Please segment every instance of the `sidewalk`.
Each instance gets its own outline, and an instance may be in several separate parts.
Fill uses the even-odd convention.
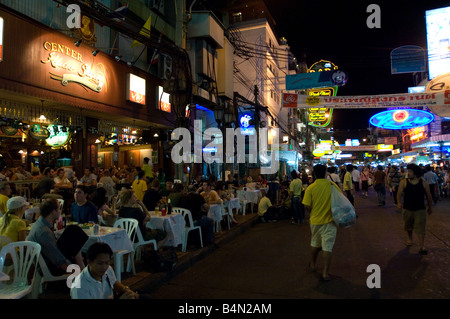
[[[257,213],[246,213],[245,217],[241,214],[235,215],[236,220],[240,223],[232,226],[230,230],[223,228],[221,232],[216,232],[214,244],[209,245],[202,248],[188,245],[186,253],[181,251],[181,244],[177,248],[178,263],[174,271],[152,273],[146,269],[142,262],[136,262],[135,266],[136,270],[136,275],[126,272],[122,273],[122,283],[134,290],[149,291],[156,289],[163,284],[170,280],[190,267],[198,261],[204,258],[220,247],[226,244],[253,226],[258,221],[258,217]],[[38,299],[70,299],[69,291],[65,281],[47,283],[47,287]]]

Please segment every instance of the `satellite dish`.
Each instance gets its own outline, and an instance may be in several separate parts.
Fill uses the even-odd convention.
[[[425,91],[430,93],[434,93],[443,92],[450,89],[450,73],[444,73],[432,79],[427,85]],[[435,105],[433,106],[428,106],[431,112],[441,117],[450,117],[450,105]]]

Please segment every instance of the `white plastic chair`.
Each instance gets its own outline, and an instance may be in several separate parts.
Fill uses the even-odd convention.
[[[252,213],[253,213],[253,206],[252,202],[248,199],[246,197],[246,191],[242,190],[237,190],[237,194],[239,201],[241,205],[241,210],[244,217],[246,213],[246,208],[248,204],[250,204]]]
[[[134,247],[136,254],[136,260],[141,260],[141,247],[149,244],[153,244],[153,247],[155,251],[158,249],[157,245],[157,241],[154,239],[149,240],[145,240],[141,232],[139,226],[136,231],[136,233],[138,241],[137,243],[134,243]]]
[[[33,299],[37,299],[39,295],[39,294],[43,293],[44,288],[43,287],[45,282],[53,282],[57,281],[66,280],[71,274],[69,273],[58,276],[54,276],[50,271],[42,255],[40,255],[39,260],[39,265],[40,271],[37,271],[37,272],[32,292],[32,297]]]
[[[184,238],[182,246],[182,252],[186,252],[187,245],[188,235],[190,231],[198,229],[200,239],[201,247],[203,247],[202,235],[202,231],[200,226],[194,226],[194,222],[193,221],[191,212],[187,209],[182,208],[178,207],[174,207],[172,210],[177,213],[181,213],[184,218],[188,215],[189,225],[188,227],[186,223]]]
[[[229,231],[231,228],[231,220],[230,222],[232,215],[232,211],[230,207],[230,201],[226,201],[221,204],[222,218],[225,217],[227,221],[228,229]]]
[[[40,244],[29,241],[19,241],[10,243],[4,246],[0,252],[0,271],[4,271],[3,270],[7,255],[10,255],[12,260],[14,269],[13,282],[10,284],[5,282],[0,284],[0,299],[20,299],[27,295],[30,296],[32,291],[33,285],[36,278],[36,270],[41,250]],[[31,282],[29,282],[29,274],[31,270],[32,272]],[[34,269],[30,268],[34,265]]]
[[[134,260],[134,256],[135,252],[127,250],[122,250],[114,252],[115,264],[114,262],[115,267],[115,271],[117,280],[121,282],[121,274],[124,270],[123,261],[123,256],[129,253],[127,265],[127,271],[130,271],[130,266],[134,276],[136,274]],[[125,229],[132,243],[134,243],[135,238],[138,231],[139,231],[138,222],[135,218],[119,218],[114,224],[113,228],[120,228]]]

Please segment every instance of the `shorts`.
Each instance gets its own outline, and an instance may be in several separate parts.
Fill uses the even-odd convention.
[[[417,234],[421,234],[423,235],[425,234],[426,222],[426,216],[427,214],[425,209],[421,210],[413,211],[405,209],[403,209],[402,216],[403,214],[404,226],[404,230],[407,231],[413,231]]]
[[[337,228],[333,221],[327,224],[319,225],[310,225],[311,233],[311,246],[315,248],[322,248],[322,251],[332,252],[335,241],[337,230]]]

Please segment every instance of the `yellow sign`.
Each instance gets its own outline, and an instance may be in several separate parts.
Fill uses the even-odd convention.
[[[306,103],[311,106],[315,106],[319,104],[320,103],[320,99],[314,96],[309,96],[311,97],[306,98]]]
[[[377,148],[379,152],[380,151],[389,151],[393,150],[393,145],[378,144]]]
[[[316,157],[323,157],[321,156],[325,155],[325,151],[321,149],[316,149],[313,151],[313,155]]]

